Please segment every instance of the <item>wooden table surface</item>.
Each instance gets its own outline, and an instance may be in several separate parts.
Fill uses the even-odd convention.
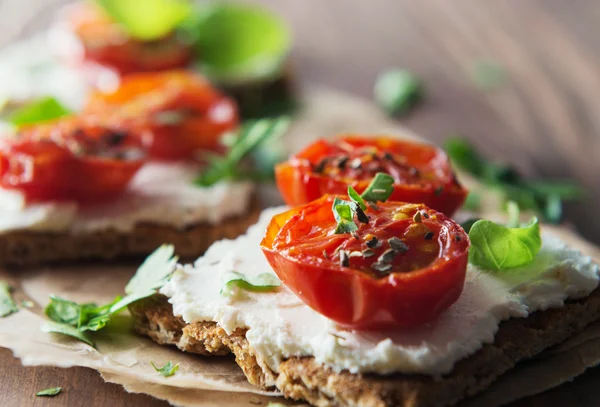
[[[406,125],[434,141],[441,142],[447,135],[459,133],[470,139],[487,155],[513,164],[529,176],[576,178],[589,191],[585,201],[567,208],[567,219],[575,224],[583,235],[596,243],[600,243],[600,216],[595,216],[595,210],[600,204],[600,136],[600,3],[587,0],[508,0],[502,1],[460,0],[370,0],[258,0],[281,14],[290,22],[295,34],[294,64],[300,81],[325,84],[370,97],[374,78],[384,69],[398,67],[409,69],[421,77],[427,86],[427,103],[402,120]],[[164,406],[168,404],[143,395],[130,395],[118,386],[104,383],[96,372],[87,369],[25,368],[5,350],[0,350],[0,406]],[[0,0],[0,47],[44,29],[52,19],[55,11],[66,0]],[[600,369],[592,369],[580,378],[546,393],[514,403],[511,407],[556,406],[597,406],[596,388],[600,385]],[[491,91],[483,91],[473,85],[470,75],[477,61],[491,60],[504,67],[508,77],[507,83]],[[63,385],[64,393],[53,399],[34,398],[35,391],[55,385]]]

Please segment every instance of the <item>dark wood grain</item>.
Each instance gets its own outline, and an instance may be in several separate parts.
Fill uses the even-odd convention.
[[[403,120],[404,124],[438,143],[451,133],[462,133],[491,157],[512,163],[528,175],[577,179],[589,191],[585,202],[567,207],[567,218],[590,240],[600,243],[600,217],[594,215],[600,203],[600,40],[600,3],[586,0],[509,0],[496,2],[476,0],[371,0],[259,0],[286,17],[293,28],[296,44],[293,57],[300,81],[322,83],[369,97],[377,74],[390,67],[407,68],[420,75],[427,85],[427,103]],[[5,351],[0,351],[0,393],[3,405],[136,406],[167,405],[144,396],[128,395],[116,385],[103,384],[97,373],[86,369],[24,368]],[[63,0],[0,0],[0,47],[44,29]],[[514,403],[513,407],[596,405],[595,389],[600,383],[600,371],[596,368],[573,382],[541,395]],[[474,86],[469,76],[476,62],[483,59],[493,60],[508,71],[508,82],[494,91],[483,91]],[[33,400],[35,391],[53,385],[64,385],[65,393],[55,399]]]

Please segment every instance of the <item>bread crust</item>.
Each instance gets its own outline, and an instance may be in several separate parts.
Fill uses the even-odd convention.
[[[0,235],[0,266],[13,267],[28,267],[43,264],[68,262],[82,260],[112,260],[118,258],[139,258],[147,255],[164,243],[172,243],[175,247],[176,252],[183,259],[195,259],[207,250],[213,242],[223,239],[232,239],[243,233],[257,221],[260,211],[258,200],[254,199],[247,213],[239,216],[228,218],[217,224],[199,223],[183,229],[163,225],[146,223],[135,226],[133,230],[126,232],[111,230],[75,234],[67,232],[56,233],[21,230],[13,231]]]
[[[136,331],[163,345],[174,345],[183,351],[207,355],[221,355],[231,352],[251,384],[264,389],[278,389],[288,398],[307,401],[316,406],[381,407],[388,406],[411,407],[441,407],[453,405],[484,390],[501,375],[511,369],[520,361],[534,357],[544,350],[561,342],[584,329],[589,324],[600,319],[600,289],[596,289],[586,298],[565,303],[564,307],[535,312],[527,318],[515,318],[502,322],[492,344],[488,344],[472,355],[458,362],[452,372],[440,378],[418,375],[393,374],[388,376],[352,374],[346,371],[339,373],[319,364],[311,357],[293,357],[281,362],[277,373],[260,363],[245,337],[246,330],[239,329],[229,335],[214,322],[205,322],[186,324],[181,317],[175,316],[166,297],[158,295],[130,306]]]

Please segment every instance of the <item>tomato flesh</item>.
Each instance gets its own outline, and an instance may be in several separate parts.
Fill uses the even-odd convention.
[[[346,192],[347,186],[352,185],[360,194],[365,190],[377,172],[381,172],[391,175],[394,179],[394,192],[390,199],[403,202],[423,203],[448,215],[453,214],[463,203],[468,193],[457,181],[444,152],[432,145],[386,137],[371,137],[347,135],[329,140],[321,139],[310,145],[284,163],[280,164],[276,167],[276,178],[279,189],[286,203],[291,206],[305,204],[326,194],[342,194]]]
[[[113,199],[124,191],[130,181],[144,162],[143,148],[136,137],[117,129],[104,127],[78,118],[68,118],[24,128],[15,139],[4,139],[0,144],[0,186],[5,189],[15,189],[22,192],[28,202],[53,201],[76,201],[82,203],[95,203]]]
[[[140,72],[151,72],[185,67],[191,61],[192,55],[191,47],[180,39],[175,34],[153,41],[141,41],[130,37],[125,30],[98,7],[91,3],[81,3],[70,7],[66,23],[71,31],[80,42],[83,52],[83,60],[93,62],[111,69],[121,76],[128,74]]]
[[[331,207],[335,197],[327,195],[318,200],[274,217],[267,229],[261,247],[272,267],[284,284],[308,305],[318,312],[342,325],[358,329],[374,329],[415,326],[431,321],[458,299],[462,291],[466,274],[469,242],[467,235],[461,227],[443,214],[420,204],[389,202],[377,204],[376,208],[367,209],[368,223],[357,222],[358,230],[352,233],[334,234],[336,224]]]
[[[181,71],[162,72],[131,75],[125,78],[114,92],[97,92],[91,95],[85,114],[103,117],[108,117],[108,121],[120,127],[145,128],[150,132],[149,151],[150,157],[160,160],[174,160],[193,159],[202,151],[222,151],[220,140],[223,134],[236,128],[238,124],[238,114],[235,102],[215,89],[204,79],[194,73]]]

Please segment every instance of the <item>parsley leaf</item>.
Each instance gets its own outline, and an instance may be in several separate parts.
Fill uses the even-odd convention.
[[[130,35],[135,38],[144,41],[150,41],[160,39],[169,34],[190,15],[192,9],[189,1],[181,0],[96,0],[96,3],[113,19],[121,24]]]
[[[151,362],[151,364],[155,370],[157,372],[164,377],[168,377],[172,376],[176,373],[179,368],[179,364],[173,365],[173,361],[168,361],[163,367],[159,368],[153,363],[155,362]]]
[[[208,187],[222,180],[243,179],[248,179],[252,172],[246,171],[239,168],[242,160],[255,150],[258,146],[268,140],[277,138],[284,134],[289,127],[290,123],[290,119],[286,117],[272,119],[264,119],[248,121],[239,131],[237,136],[233,142],[227,155],[222,157],[213,154],[205,155],[209,165],[195,181],[196,184],[203,187]]]
[[[542,243],[538,219],[534,217],[528,226],[522,227],[518,226],[518,206],[513,203],[509,203],[509,225],[515,225],[516,227],[503,226],[488,220],[479,220],[472,225],[469,232],[471,247],[469,253],[469,262],[485,269],[499,271],[527,265],[532,262],[541,248]]]
[[[221,289],[220,294],[227,296],[233,296],[239,289],[253,292],[264,292],[271,291],[279,287],[281,283],[277,277],[270,273],[263,273],[251,279],[243,274],[233,271],[226,277],[226,281]]]
[[[405,114],[419,102],[420,102],[423,96],[424,90],[422,83],[415,75],[405,70],[392,70],[382,73],[377,79],[374,88],[374,97],[377,103],[390,115],[398,114]]]
[[[0,317],[5,317],[9,315],[18,311],[18,309],[11,295],[11,287],[5,281],[0,281]]]
[[[453,137],[446,141],[445,148],[454,165],[470,174],[486,185],[499,189],[503,196],[505,201],[515,201],[521,209],[535,211],[546,221],[553,223],[559,223],[562,215],[562,201],[572,201],[580,199],[584,194],[582,189],[573,183],[561,181],[530,181],[525,179],[515,170],[509,166],[488,162],[468,141],[461,138]]]
[[[170,245],[163,245],[150,255],[142,264],[125,288],[126,297],[118,297],[110,303],[100,306],[93,303],[78,304],[74,302],[57,296],[51,295],[50,303],[45,307],[45,313],[51,320],[43,325],[41,329],[47,332],[54,332],[74,337],[93,346],[93,340],[84,332],[102,330],[110,321],[111,317],[132,303],[155,294],[157,289],[161,287],[168,279],[177,261],[177,257],[174,256],[174,247]]]
[[[57,395],[62,391],[62,387],[52,387],[40,391],[36,393],[36,396],[45,396],[52,397]]]
[[[56,99],[52,97],[46,97],[26,104],[12,111],[5,120],[18,128],[23,126],[56,119],[71,114],[71,111],[65,107]]]
[[[377,173],[375,177],[361,196],[365,201],[374,202],[385,202],[391,195],[394,189],[393,185],[395,180],[390,175],[383,173]]]

